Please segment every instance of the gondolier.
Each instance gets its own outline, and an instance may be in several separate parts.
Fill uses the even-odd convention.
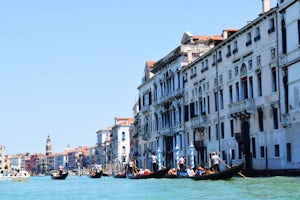
[[[155,153],[152,153],[151,158],[153,170],[153,172],[156,172],[158,168],[158,159]]]

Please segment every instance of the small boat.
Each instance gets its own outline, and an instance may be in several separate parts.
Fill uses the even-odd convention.
[[[167,173],[170,169],[170,167],[167,167],[167,168],[159,170],[160,171],[155,172],[145,173],[145,172],[142,174],[139,173],[134,175],[135,174],[127,174],[126,177],[130,179],[140,179],[155,178],[163,178]]]
[[[51,176],[52,179],[61,180],[67,179],[65,178],[68,176],[68,172],[64,172],[60,173],[54,172],[56,173],[52,173]]]
[[[0,181],[5,180],[12,180],[12,177],[10,173],[5,172],[1,171],[0,176]]]
[[[225,170],[218,173],[214,173],[202,175],[198,175],[190,177],[188,177],[194,180],[224,180],[229,179],[236,175],[242,170],[244,166],[244,162],[243,162],[238,165],[233,165],[233,166],[228,168]]]
[[[89,177],[92,178],[101,178],[102,174],[103,176],[103,171],[102,170],[100,171],[91,171],[93,172],[89,174]]]
[[[116,173],[112,176],[115,178],[126,178],[126,173],[124,172],[119,172],[117,173]]]
[[[26,171],[18,170],[17,172],[12,175],[11,176],[11,180],[14,182],[27,182],[30,176],[30,174]]]

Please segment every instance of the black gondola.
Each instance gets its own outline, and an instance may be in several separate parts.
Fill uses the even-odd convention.
[[[133,179],[141,179],[156,178],[163,178],[167,173],[170,169],[170,167],[168,167],[166,168],[153,173],[145,174],[139,174],[133,175],[134,174],[129,174],[125,175],[128,177],[126,178]]]
[[[243,162],[238,165],[233,165],[235,166],[230,167],[225,170],[218,173],[207,174],[203,175],[198,175],[190,177],[188,177],[194,180],[224,180],[229,179],[236,175],[242,170],[244,166],[244,162]]]
[[[103,171],[102,170],[99,172],[93,172],[88,176],[91,178],[101,178],[102,174],[103,176]]]
[[[126,173],[124,172],[118,172],[120,173],[116,173],[112,176],[115,178],[126,178]]]
[[[68,172],[64,172],[62,173],[52,173],[51,176],[52,179],[61,180],[67,179],[65,178],[68,176]]]

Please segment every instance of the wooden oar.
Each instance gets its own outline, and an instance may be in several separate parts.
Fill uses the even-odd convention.
[[[240,172],[238,172],[239,175],[244,178],[249,178],[247,177]],[[223,163],[226,167],[231,168],[231,166],[230,166],[225,163]]]
[[[240,172],[238,172],[239,175],[244,178],[248,178]]]

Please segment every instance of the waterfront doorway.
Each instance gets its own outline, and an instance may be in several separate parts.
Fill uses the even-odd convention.
[[[166,166],[172,166],[173,164],[174,159],[173,158],[173,137],[169,136],[165,136],[165,149],[164,153],[165,151]]]
[[[235,134],[235,138],[238,143],[238,146],[242,153],[244,157],[245,165],[245,167],[249,169],[252,165],[251,164],[251,160],[250,143],[250,135],[249,137],[250,127],[249,122],[246,120],[242,120],[241,125],[241,132]]]

